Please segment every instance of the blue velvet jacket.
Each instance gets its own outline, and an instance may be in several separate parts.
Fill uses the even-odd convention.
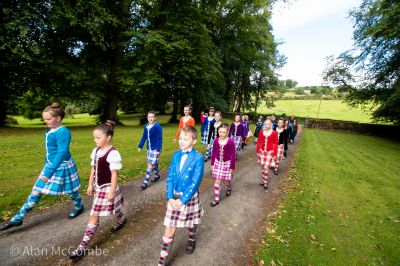
[[[151,129],[148,131],[146,127],[148,123],[144,126],[143,134],[139,144],[138,147],[141,148],[143,147],[145,141],[147,141],[147,150],[155,151],[160,152],[162,151],[162,128],[160,124],[156,122],[155,122]]]
[[[45,136],[46,140],[45,142],[46,150],[46,154],[44,171],[43,175],[48,178],[51,178],[63,162],[71,159],[71,154],[69,150],[69,147],[71,139],[71,134],[69,129],[63,126],[62,126],[53,132],[49,133],[50,128],[46,131]]]
[[[194,195],[197,192],[203,178],[204,170],[204,158],[202,154],[198,152],[193,148],[188,155],[184,164],[180,172],[180,166],[181,158],[183,154],[180,150],[174,153],[171,162],[167,177],[166,186],[166,196],[167,200],[174,198],[174,192],[181,192],[184,194],[179,198],[183,204],[186,204]]]

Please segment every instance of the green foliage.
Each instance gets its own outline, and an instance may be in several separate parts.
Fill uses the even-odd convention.
[[[395,0],[364,0],[359,8],[353,10],[350,14],[354,21],[354,29],[355,49],[344,53],[337,58],[331,57],[328,58],[328,64],[324,73],[324,79],[331,82],[336,85],[342,90],[349,91],[346,101],[352,106],[363,105],[370,102],[372,100],[377,107],[373,115],[376,120],[389,121],[400,124],[400,36],[400,2]]]

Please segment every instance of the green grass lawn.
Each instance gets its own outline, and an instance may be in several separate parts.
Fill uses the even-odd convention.
[[[29,194],[44,164],[45,151],[43,134],[46,128],[38,119],[30,121],[17,117],[20,124],[16,127],[0,128],[0,150],[4,151],[0,163],[0,218],[7,219],[22,205]],[[143,178],[147,166],[145,150],[140,153],[136,150],[144,127],[139,125],[139,115],[121,115],[121,121],[125,125],[116,127],[113,144],[121,154],[123,161],[123,168],[120,173],[120,182]],[[90,154],[95,145],[93,140],[92,133],[95,123],[95,117],[91,117],[86,114],[82,114],[73,119],[65,119],[64,124],[71,129],[72,137],[70,148],[73,156],[77,164],[82,183],[81,192],[85,194],[90,171]],[[172,155],[178,148],[178,144],[174,144],[172,141],[179,124],[166,124],[170,116],[159,116],[158,121],[163,125],[163,151],[160,158],[160,167],[163,171],[168,167]],[[45,196],[39,207],[44,208],[52,204],[61,203],[70,197],[59,197]],[[195,148],[204,153],[204,148],[199,141]]]
[[[277,217],[268,228],[262,246],[257,255],[257,259],[268,265],[400,265],[400,177],[398,167],[400,156],[400,143],[381,138],[352,134],[306,129],[290,179],[293,186],[281,206]]]
[[[370,111],[364,111],[360,108],[355,109],[351,109],[348,105],[340,100],[322,100],[321,105],[320,112],[318,117],[321,118],[341,120],[352,121],[367,123],[371,123]],[[279,114],[286,113],[286,115],[292,115],[304,117],[316,118],[320,101],[318,100],[279,100],[275,102],[276,106],[272,108],[268,108],[264,105],[262,105],[256,110],[260,113],[266,113],[264,114],[272,113]]]

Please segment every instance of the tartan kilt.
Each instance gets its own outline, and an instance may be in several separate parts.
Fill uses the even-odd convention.
[[[154,165],[158,164],[159,160],[160,154],[156,154],[156,151],[148,150],[147,151],[147,163],[150,164]]]
[[[233,140],[235,144],[236,150],[240,150],[242,142],[242,137],[240,136],[233,136],[232,134],[231,139],[233,139]]]
[[[232,179],[232,175],[230,172],[230,161],[222,162],[218,160],[215,160],[212,171],[212,176],[214,179],[225,180],[230,180]]]
[[[276,159],[280,161],[282,159],[284,150],[284,145],[282,144],[281,143],[278,147]]]
[[[207,141],[208,142],[209,131],[210,130],[206,129],[203,134],[202,140],[201,143],[203,145],[208,145]]]
[[[258,156],[258,162],[256,162],[265,168],[267,168],[271,167],[271,163],[272,163],[274,156],[273,158],[271,150],[270,152],[269,152],[265,150],[262,150]]]
[[[124,199],[118,185],[117,186],[114,200],[110,202],[107,198],[107,196],[111,189],[111,184],[109,184],[104,186],[95,188],[94,200],[93,201],[92,208],[90,212],[91,217],[92,216],[107,216],[115,214],[118,210],[121,211],[124,203]]]
[[[51,178],[46,182],[42,181],[41,177],[45,169],[43,169],[38,178],[34,186],[33,185],[33,190],[43,194],[52,195],[57,195],[72,194],[80,189],[81,184],[75,161],[74,161],[72,157],[69,161],[64,161],[57,169]]]
[[[175,227],[192,227],[196,225],[201,224],[202,220],[201,221],[204,211],[201,205],[199,198],[199,194],[197,191],[192,198],[184,205],[180,209],[176,210],[172,209],[172,206],[167,202],[166,214],[164,220],[164,226]],[[175,199],[178,199],[182,194],[175,194]]]

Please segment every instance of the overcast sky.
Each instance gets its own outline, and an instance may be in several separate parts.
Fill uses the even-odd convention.
[[[297,81],[299,86],[314,85],[320,85],[322,82],[321,74],[325,66],[325,58],[331,55],[337,55],[352,48],[353,42],[352,36],[353,32],[353,24],[348,15],[349,10],[359,6],[362,0],[291,0],[292,4],[278,4],[274,7],[272,20],[273,32],[275,39],[282,43],[278,48],[281,54],[284,54],[287,58],[287,63],[279,73],[281,75],[280,79],[293,79]]]

